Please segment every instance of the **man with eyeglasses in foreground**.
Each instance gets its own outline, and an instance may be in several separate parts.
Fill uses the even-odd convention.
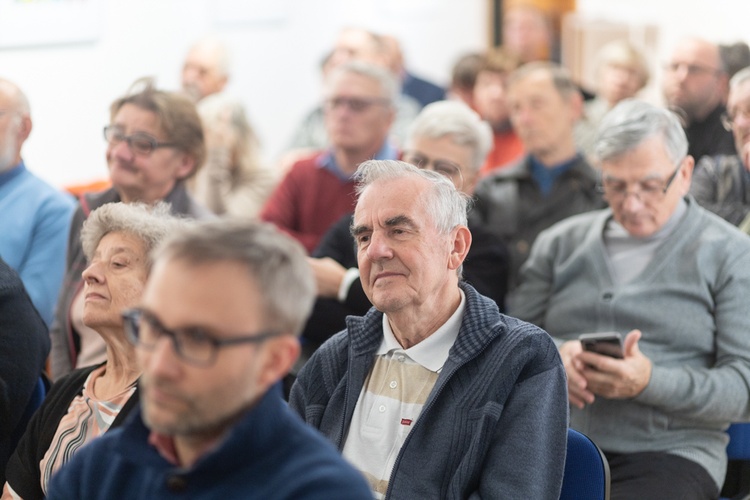
[[[704,158],[698,162],[691,188],[691,193],[701,205],[738,227],[746,233],[750,233],[750,67],[740,70],[730,81],[730,88],[724,124],[733,134],[737,154],[719,155]]]
[[[594,147],[601,169],[603,193],[611,208],[568,218],[538,235],[509,312],[547,330],[556,341],[567,372],[572,427],[588,435],[602,448],[610,463],[612,499],[712,499],[718,496],[727,466],[725,430],[730,422],[750,419],[748,386],[750,382],[750,316],[746,313],[750,294],[750,238],[699,205],[688,194],[693,166],[685,135],[676,115],[635,99],[618,104],[603,120]],[[579,334],[617,332],[624,336],[623,360],[583,350]]]
[[[705,156],[735,153],[732,136],[723,126],[721,119],[726,110],[724,104],[728,89],[728,74],[718,45],[698,37],[691,37],[680,40],[673,49],[669,61],[665,64],[663,77],[662,88],[667,106],[680,116],[689,144],[688,152],[697,162]]]
[[[336,68],[327,83],[326,96],[323,106],[326,130],[331,144],[330,148],[297,161],[270,196],[261,212],[261,219],[270,222],[302,243],[308,252],[312,252],[330,226],[353,209],[355,204],[354,183],[351,177],[360,163],[369,159],[396,159],[398,152],[388,141],[388,134],[395,116],[394,103],[398,95],[398,86],[393,76],[383,68],[354,59]]]
[[[376,498],[403,499],[484,498],[552,499],[559,498],[566,450],[567,410],[564,369],[557,351],[548,334],[530,324],[500,314],[495,303],[461,280],[462,267],[473,240],[467,225],[467,197],[441,174],[402,162],[373,160],[362,163],[357,172],[359,196],[351,228],[357,247],[357,258],[364,291],[373,306],[364,317],[347,317],[347,329],[330,338],[305,365],[291,391],[290,406],[333,441],[347,459],[365,474]]]
[[[157,250],[151,274],[143,294],[141,307],[123,313],[126,329],[137,348],[138,361],[143,371],[139,383],[142,406],[120,427],[82,449],[50,482],[48,499],[184,498],[199,499],[372,499],[365,481],[326,440],[301,422],[283,402],[278,384],[299,355],[297,335],[312,306],[315,286],[301,246],[269,225],[237,221],[212,221],[194,224],[174,235]]]
[[[452,181],[457,189],[469,196],[473,193],[480,169],[492,145],[492,133],[489,125],[465,104],[455,101],[439,101],[426,106],[411,125],[406,140],[403,160],[416,166],[441,173]],[[364,293],[358,270],[354,240],[350,231],[352,216],[348,214],[331,227],[309,260],[314,271],[318,288],[318,298],[303,333],[305,354],[310,353],[331,336],[346,327],[345,319],[347,315],[363,315],[373,306]],[[470,211],[467,225],[472,233],[472,243],[464,266],[463,278],[482,294],[494,300],[504,312],[509,268],[509,257],[504,242],[486,228]]]

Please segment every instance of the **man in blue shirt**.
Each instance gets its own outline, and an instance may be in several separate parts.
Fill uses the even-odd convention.
[[[21,156],[21,149],[32,128],[29,103],[22,91],[10,81],[0,78],[0,214],[0,255],[20,276],[35,306],[48,326],[52,319],[56,299],[63,278],[68,231],[75,202],[72,197],[57,190],[27,170]]]

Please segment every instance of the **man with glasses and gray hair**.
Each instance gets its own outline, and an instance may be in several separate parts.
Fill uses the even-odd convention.
[[[688,153],[699,162],[705,155],[731,154],[735,152],[731,134],[722,126],[721,117],[726,110],[724,104],[727,93],[728,73],[718,45],[710,41],[695,37],[689,37],[679,41],[673,49],[669,60],[664,66],[662,89],[668,107],[680,115],[689,144]]]
[[[367,478],[376,498],[405,499],[470,498],[559,498],[566,450],[567,404],[563,364],[551,339],[542,329],[499,313],[497,305],[460,279],[463,265],[473,239],[467,224],[467,199],[446,176],[399,161],[364,161],[357,171],[359,197],[350,230],[356,242],[359,269],[363,290],[374,307],[363,317],[347,317],[347,329],[333,336],[312,357],[300,373],[290,395],[290,405],[331,440]]]
[[[309,312],[314,294],[314,283],[301,246],[269,225],[238,221],[211,221],[190,226],[174,235],[159,248],[139,307],[124,313],[125,326],[136,347],[142,374],[139,383],[142,407],[123,425],[82,449],[50,482],[47,499],[170,498],[174,497],[240,499],[287,499],[372,498],[364,480],[325,440],[293,415],[284,402],[277,382],[286,374],[300,352],[297,336]]]
[[[674,114],[641,101],[627,100],[617,105],[604,119],[594,146],[601,170],[601,186],[610,208],[568,218],[540,234],[522,271],[521,283],[510,309],[512,314],[546,329],[556,341],[567,372],[572,427],[590,436],[603,450],[611,465],[611,499],[716,499],[726,471],[726,429],[730,422],[750,419],[748,386],[750,382],[750,318],[746,310],[750,295],[750,238],[699,205],[688,194],[694,162],[682,127]],[[615,333],[625,337],[620,356],[608,356],[585,349],[578,336],[585,333]]]
[[[411,125],[405,145],[403,160],[424,169],[434,170],[450,179],[459,191],[471,196],[492,143],[492,133],[489,125],[476,113],[463,103],[454,101],[439,101],[426,106]],[[364,315],[372,305],[364,293],[357,266],[357,259],[350,227],[353,216],[347,215],[336,223],[325,235],[309,261],[315,273],[319,297],[303,333],[305,352],[311,352],[332,335],[346,327],[345,319],[347,315]],[[468,226],[472,234],[472,244],[463,269],[463,278],[482,294],[494,300],[504,312],[509,268],[509,256],[503,241],[484,226],[474,213],[469,212]]]
[[[395,117],[394,104],[398,95],[398,86],[393,76],[384,69],[355,59],[336,68],[328,81],[323,105],[326,130],[331,146],[325,151],[315,153],[296,162],[285,176],[266,202],[261,212],[261,219],[272,223],[301,242],[308,252],[313,251],[328,228],[344,215],[352,211],[356,200],[352,176],[361,162],[370,159],[395,159],[398,153],[388,140],[388,134]]]
[[[732,131],[737,154],[705,157],[698,162],[691,189],[691,193],[701,205],[738,227],[746,233],[750,233],[750,66],[737,72],[731,80],[726,113],[723,118],[725,127]]]

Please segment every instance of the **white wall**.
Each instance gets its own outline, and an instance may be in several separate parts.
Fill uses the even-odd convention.
[[[486,42],[485,0],[86,0],[100,6],[99,36],[95,42],[4,48],[0,32],[0,76],[11,79],[24,89],[31,101],[34,129],[22,152],[28,167],[57,186],[107,177],[101,128],[108,122],[108,105],[141,76],[154,75],[162,88],[178,89],[182,58],[192,41],[212,31],[225,40],[232,52],[233,75],[228,91],[243,99],[264,146],[264,154],[268,161],[277,157],[301,117],[316,103],[320,92],[318,62],[331,45],[339,29],[347,25],[362,26],[401,37],[409,66],[417,73],[446,84],[453,61],[465,51],[482,49]],[[237,4],[258,8],[255,12],[266,20],[246,21],[225,19],[225,9]],[[3,17],[3,1],[0,0],[0,25],[13,21]],[[41,34],[45,27],[35,27]]]
[[[462,53],[483,48],[487,40],[486,0],[85,0],[101,7],[98,40],[74,44],[3,48],[3,23],[14,25],[6,7],[11,0],[0,0],[0,75],[15,81],[28,93],[32,106],[34,129],[22,152],[30,168],[57,186],[107,177],[101,128],[108,122],[108,104],[126,91],[134,80],[145,75],[155,75],[161,87],[177,89],[182,58],[191,42],[212,31],[224,38],[233,52],[233,78],[228,90],[243,99],[264,146],[264,155],[269,162],[277,157],[303,114],[316,103],[320,90],[317,64],[342,26],[355,25],[395,34],[403,40],[409,66],[418,73],[446,84],[452,63]],[[640,25],[648,22],[660,26],[661,40],[658,53],[649,55],[659,63],[664,61],[670,45],[681,36],[694,33],[719,42],[750,41],[746,25],[750,15],[750,0],[721,0],[686,2],[682,0],[578,0],[578,12],[587,16]],[[254,22],[221,19],[232,5],[250,6],[268,19]],[[45,27],[34,27],[40,38],[46,31]]]

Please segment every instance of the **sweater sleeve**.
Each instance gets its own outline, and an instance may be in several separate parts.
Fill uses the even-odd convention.
[[[750,289],[750,255],[744,251],[731,262],[723,263],[714,285],[714,308],[713,312],[714,328],[715,360],[709,368],[701,368],[682,365],[664,367],[655,362],[649,384],[635,400],[641,403],[650,405],[686,417],[690,417],[709,422],[744,421],[750,419],[750,343],[746,340],[750,326],[747,313],[748,294]],[[731,246],[730,240],[721,244]]]
[[[72,198],[66,195],[48,196],[46,201],[39,207],[31,242],[29,246],[29,252],[19,273],[34,304],[48,326],[52,321],[55,303],[62,281],[64,272],[66,243],[74,206]]]
[[[553,292],[554,268],[554,256],[552,250],[552,239],[547,231],[543,231],[534,242],[529,257],[522,267],[520,275],[520,285],[511,295],[508,301],[508,310],[510,315],[544,328],[545,314]],[[560,345],[562,341],[555,340]]]

